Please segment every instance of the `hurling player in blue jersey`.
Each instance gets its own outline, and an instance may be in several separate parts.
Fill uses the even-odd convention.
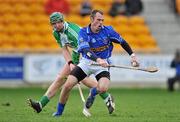
[[[135,55],[127,42],[116,32],[115,32],[111,26],[104,26],[103,23],[104,19],[103,12],[99,10],[93,10],[90,16],[91,22],[91,24],[86,27],[82,28],[79,33],[78,51],[82,54],[82,59],[81,59],[79,64],[72,70],[61,92],[60,105],[62,106],[59,106],[60,114],[62,115],[63,110],[69,96],[71,89],[79,82],[88,76],[92,74],[94,74],[98,82],[98,83],[97,87],[92,88],[89,96],[86,101],[85,107],[89,109],[92,105],[94,101],[97,94],[101,94],[106,92],[108,89],[110,81],[110,74],[109,69],[108,67],[110,63],[110,59],[113,48],[112,42],[113,43],[119,43],[126,52],[130,55],[131,59],[131,64],[134,66],[139,66],[139,64]],[[109,114],[113,113],[113,112],[115,108],[115,104],[112,96],[109,94],[110,95],[106,96],[105,102],[109,112]],[[95,66],[89,65],[92,63],[97,63],[102,66]]]

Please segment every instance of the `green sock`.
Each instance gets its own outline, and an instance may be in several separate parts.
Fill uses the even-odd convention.
[[[50,101],[48,97],[46,96],[42,96],[40,100],[40,102],[43,108],[49,101]]]
[[[104,101],[109,95],[110,94],[106,92],[104,93],[99,94]]]

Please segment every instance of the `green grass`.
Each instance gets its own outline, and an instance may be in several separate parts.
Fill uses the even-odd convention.
[[[52,118],[52,113],[56,111],[56,107],[57,101],[59,95],[57,94],[44,109],[40,114],[34,113],[32,109],[26,104],[26,98],[40,99],[41,95],[43,95],[46,89],[38,88],[16,88],[10,89],[0,88],[0,122],[63,122],[106,122],[176,122],[180,121],[180,96],[179,91],[174,92],[170,93],[165,90],[161,89],[112,89],[108,90],[113,94],[116,104],[116,111],[112,115],[108,115],[108,111],[100,97],[98,96],[92,108],[91,109],[92,117],[88,118],[84,117],[82,113],[82,103],[77,89],[74,89],[71,93],[70,98],[66,106],[63,116],[59,118]],[[84,95],[87,96],[88,94],[88,90],[83,88]],[[3,105],[9,101],[10,106]]]

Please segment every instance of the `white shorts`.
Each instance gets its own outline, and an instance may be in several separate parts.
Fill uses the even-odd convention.
[[[83,58],[82,58],[79,63],[78,66],[84,71],[87,76],[91,76],[89,75],[94,74],[95,76],[104,71],[105,71],[109,72],[109,68],[105,68],[100,66],[94,66],[90,64],[95,63],[97,63],[89,59]]]

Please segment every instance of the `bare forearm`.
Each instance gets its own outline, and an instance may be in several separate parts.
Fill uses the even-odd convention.
[[[67,47],[64,47],[62,51],[64,57],[67,63],[68,62],[72,60],[70,52]]]

